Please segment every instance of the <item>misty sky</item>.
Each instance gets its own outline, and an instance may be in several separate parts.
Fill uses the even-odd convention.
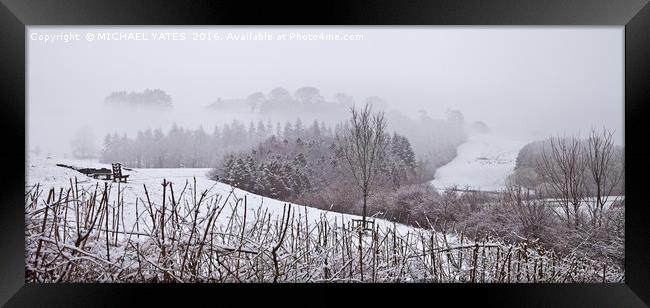
[[[497,132],[527,139],[542,138],[551,134],[585,132],[592,126],[615,129],[618,144],[623,141],[624,61],[623,27],[332,27],[325,28],[190,27],[29,27],[27,32],[28,52],[28,73],[27,132],[29,149],[39,145],[43,151],[67,151],[72,133],[80,127],[87,126],[95,129],[99,140],[110,127],[96,117],[105,97],[114,90],[141,91],[146,88],[160,88],[171,95],[178,117],[187,117],[219,98],[244,98],[257,90],[266,93],[279,85],[292,92],[303,86],[315,86],[327,100],[333,100],[334,93],[343,92],[353,96],[358,103],[371,96],[380,96],[393,108],[412,115],[422,108],[434,117],[443,117],[446,109],[457,109],[463,112],[467,121],[481,120]],[[294,33],[361,34],[364,39],[356,41],[277,41],[255,41],[225,40],[228,32],[240,34],[265,32],[272,36]],[[88,42],[84,37],[90,32],[141,32],[147,40],[117,40]],[[70,32],[79,34],[82,40],[45,42],[37,39],[43,34],[51,35]],[[185,40],[154,40],[152,36],[160,32],[185,32]],[[192,33],[210,34],[220,32],[221,41],[194,41]],[[148,127],[145,117],[138,125]]]

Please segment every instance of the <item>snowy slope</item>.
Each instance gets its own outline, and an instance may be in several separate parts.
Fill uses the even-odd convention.
[[[228,206],[234,208],[238,215],[243,216],[243,207],[242,203],[235,207],[236,199],[247,197],[247,213],[251,218],[261,206],[263,211],[267,210],[273,218],[279,220],[282,215],[285,202],[256,195],[243,190],[237,189],[229,185],[211,180],[206,176],[210,169],[206,168],[147,168],[141,169],[133,168],[132,171],[123,171],[124,174],[129,174],[128,183],[119,183],[124,198],[125,210],[124,217],[127,224],[134,225],[134,221],[136,205],[136,199],[139,199],[139,212],[143,212],[143,205],[146,200],[144,186],[145,184],[151,201],[156,206],[160,206],[162,199],[162,180],[172,181],[177,200],[187,181],[188,183],[186,194],[191,194],[195,177],[198,197],[203,191],[208,190],[207,199],[221,197],[221,204],[232,193],[227,202]],[[70,187],[70,179],[77,178],[79,187],[94,188],[98,183],[102,189],[105,182],[112,186],[111,199],[116,196],[118,183],[90,178],[72,169],[56,166],[56,164],[63,164],[75,167],[111,168],[110,164],[103,164],[93,160],[47,159],[43,157],[30,157],[26,163],[26,185],[27,189],[39,183],[42,189],[56,188],[57,192],[61,188],[65,190]],[[305,212],[310,221],[320,221],[322,217],[339,226],[362,217],[322,210],[300,205],[294,205],[294,211],[298,210],[304,218]],[[377,219],[376,224],[381,228],[393,228],[393,222]],[[398,232],[405,234],[416,229],[405,225],[396,224]],[[227,224],[232,212],[219,216],[218,223]]]
[[[459,146],[457,157],[449,163],[439,168],[436,172],[434,179],[431,183],[438,189],[443,189],[452,186],[456,186],[459,188],[466,188],[482,190],[502,190],[505,186],[505,179],[511,174],[514,169],[517,155],[519,151],[525,144],[525,142],[517,141],[486,133],[470,132],[468,136],[467,142]]]
[[[205,254],[209,250],[201,250],[203,244],[197,249],[196,243],[207,243],[205,235],[210,234],[210,244],[209,257],[213,254],[222,255],[222,260],[219,266],[226,269],[232,268],[243,274],[249,272],[262,270],[254,275],[242,276],[243,281],[235,274],[230,273],[229,276],[224,276],[224,282],[245,281],[254,281],[267,282],[274,281],[278,276],[273,276],[273,273],[279,273],[273,267],[276,257],[277,247],[283,246],[277,255],[281,263],[286,264],[280,281],[294,282],[311,281],[319,282],[328,281],[362,281],[374,279],[377,273],[377,281],[398,282],[447,281],[451,282],[470,281],[472,266],[471,260],[472,256],[471,249],[479,249],[470,241],[459,241],[457,236],[437,233],[377,219],[376,223],[380,230],[376,233],[367,233],[362,237],[358,237],[348,228],[342,229],[343,232],[338,232],[341,226],[357,216],[325,211],[298,205],[293,206],[295,216],[303,215],[296,220],[296,229],[293,218],[289,225],[291,229],[286,241],[276,240],[280,234],[274,222],[267,220],[253,229],[260,220],[255,219],[258,209],[267,210],[271,220],[280,220],[283,213],[284,202],[266,198],[237,189],[233,189],[231,186],[208,179],[206,175],[209,169],[135,169],[124,172],[130,175],[128,183],[114,183],[107,181],[93,179],[71,169],[56,166],[57,162],[79,167],[110,167],[110,165],[100,164],[95,161],[77,161],[40,158],[36,157],[26,162],[26,189],[30,190],[36,183],[44,192],[38,199],[47,199],[47,191],[51,188],[55,188],[58,196],[65,196],[67,188],[71,185],[70,179],[77,179],[78,191],[91,190],[96,186],[112,185],[109,201],[114,202],[118,184],[124,198],[123,208],[124,214],[118,224],[112,225],[115,221],[114,217],[118,217],[114,211],[110,222],[108,217],[104,220],[106,225],[99,224],[92,236],[92,240],[82,247],[84,252],[84,257],[77,259],[87,261],[76,267],[83,275],[72,279],[71,281],[95,282],[100,281],[123,281],[127,282],[138,281],[151,281],[152,277],[164,277],[163,273],[172,274],[184,266],[181,262],[181,252],[190,247],[194,249],[191,256],[192,260],[206,260]],[[156,244],[153,238],[160,239],[157,235],[164,234],[161,228],[153,234],[147,222],[149,219],[143,209],[146,198],[144,191],[145,184],[154,208],[160,208],[162,197],[162,183],[164,178],[174,183],[175,199],[177,199],[186,181],[190,181],[192,188],[194,181],[196,177],[197,194],[200,195],[202,191],[208,190],[208,199],[215,198],[219,195],[225,198],[230,197],[227,201],[218,201],[219,209],[223,209],[223,215],[218,216],[215,222],[215,241],[212,240],[212,232],[205,232],[202,240],[191,240],[192,231],[188,233],[190,220],[186,220],[181,213],[180,217],[181,225],[186,227],[173,229],[180,233],[172,232],[171,240],[163,241],[165,245]],[[63,269],[67,260],[59,256],[63,255],[61,248],[70,248],[74,239],[74,223],[78,215],[63,216],[63,221],[68,221],[68,228],[64,222],[62,228],[60,222],[62,217],[55,215],[56,219],[50,217],[51,226],[56,226],[55,234],[59,234],[60,229],[72,230],[72,232],[64,232],[63,240],[54,236],[50,238],[41,236],[41,220],[46,222],[47,218],[40,218],[38,213],[47,213],[53,211],[43,211],[30,207],[26,207],[26,217],[33,218],[27,221],[31,227],[29,235],[26,234],[27,251],[35,252],[27,255],[27,264],[37,266],[34,256],[38,256],[37,249],[37,243],[43,243],[50,251],[48,262],[60,262],[61,266],[51,267]],[[501,247],[500,250],[482,248],[482,255],[475,254],[479,259],[473,259],[484,268],[482,272],[493,273],[494,260],[499,260],[493,252],[501,253],[502,258],[505,251],[522,249],[499,242],[487,243],[488,247]],[[193,274],[174,278],[180,281],[197,282],[204,282],[207,277],[213,276],[214,281],[221,281],[222,271],[215,272],[202,270],[196,272],[202,275]],[[172,253],[166,255],[175,258],[167,264],[171,264],[173,270],[158,271],[160,268],[155,258],[163,254],[159,247],[167,247]],[[234,200],[246,196],[247,201],[247,215],[246,226],[241,228],[237,227],[231,230],[228,226],[234,221],[241,221],[244,209],[241,203]],[[375,253],[355,253],[353,248],[356,244],[357,237],[367,250],[373,242],[378,248]],[[540,256],[533,249],[526,255],[536,264],[549,261],[547,256]],[[608,266],[608,279],[615,281],[620,281],[620,271],[616,268]],[[567,269],[572,270],[565,275],[560,275],[557,277],[565,277],[570,274],[574,275],[583,271],[574,272],[571,267],[563,265],[562,260],[558,260],[559,264],[556,269],[559,273]],[[139,200],[139,214],[145,214],[143,218],[139,219],[139,230],[135,221],[135,200]],[[116,272],[107,278],[104,272],[111,268],[105,269],[95,265],[110,264],[117,267],[112,270]],[[358,261],[364,265],[359,267],[367,269],[365,278],[358,278],[359,272],[353,264]],[[69,209],[84,213],[85,202],[80,204],[72,202],[78,206],[65,207],[64,214]],[[502,278],[488,274],[486,282],[503,282]],[[436,264],[437,275],[432,281],[429,264]],[[602,280],[597,275],[587,272],[586,279]],[[205,215],[193,221],[205,226]],[[302,246],[301,238],[298,234],[301,230],[303,238],[307,236],[306,247]],[[121,235],[115,237],[115,243],[109,232],[122,231]],[[51,277],[45,277],[45,281],[57,281],[59,276],[55,275]],[[320,241],[320,234],[328,234],[329,241]],[[461,262],[460,268],[452,264],[458,261],[463,255],[465,261]],[[201,267],[211,267],[212,262],[203,261]],[[467,249],[468,253],[449,252],[457,249]],[[192,199],[193,191],[189,188],[185,196]],[[62,213],[61,207],[55,207],[54,213]],[[589,262],[590,267],[584,266],[584,268],[601,268],[600,264],[593,267]],[[104,207],[108,216],[109,208],[115,208],[114,203],[110,207]],[[256,255],[252,257],[242,257],[242,253]],[[304,218],[311,221],[309,224],[301,224]],[[344,251],[348,246],[347,261]],[[73,234],[67,238],[67,246],[65,236],[69,233]],[[249,232],[245,233],[244,230],[254,230],[253,234]],[[135,257],[135,252],[144,258]],[[328,221],[327,225],[322,223],[323,219]],[[166,220],[168,226],[175,225]],[[582,281],[582,277],[576,277],[577,281]],[[396,234],[391,231],[396,226]],[[224,251],[235,252],[239,253],[224,253]],[[322,231],[326,225],[328,231]],[[109,259],[109,250],[113,260]],[[513,263],[521,260],[513,259]],[[157,282],[163,278],[155,278]],[[540,281],[535,277],[532,281]],[[56,201],[51,204],[61,204]],[[430,252],[433,257],[428,258]],[[528,259],[524,266],[528,266]],[[33,267],[26,267],[28,271]],[[325,271],[326,267],[332,271]],[[41,207],[44,202],[38,203]],[[236,216],[238,219],[229,219]],[[57,192],[62,188],[62,193]],[[427,245],[430,238],[431,244]],[[141,274],[146,272],[146,277]],[[113,228],[118,226],[119,230]],[[236,236],[233,240],[232,234]]]

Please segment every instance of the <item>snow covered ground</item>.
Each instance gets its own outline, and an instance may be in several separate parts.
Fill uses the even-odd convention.
[[[460,241],[456,235],[438,233],[377,219],[378,232],[367,232],[360,238],[343,225],[361,217],[295,205],[283,233],[280,222],[286,202],[261,197],[209,179],[207,175],[208,169],[134,169],[123,172],[130,175],[128,183],[116,183],[91,178],[74,170],[55,165],[59,163],[76,167],[111,167],[94,161],[50,159],[34,157],[26,162],[26,191],[38,184],[41,190],[40,203],[26,202],[26,222],[27,276],[36,281],[110,282],[149,282],[164,279],[191,282],[220,281],[226,282],[247,281],[271,282],[276,280],[292,282],[321,281],[373,281],[400,282],[419,281],[454,282],[479,281],[477,273],[487,273],[485,282],[511,281],[492,268],[510,252],[523,249],[529,252],[521,268],[530,268],[529,262],[550,265],[550,258],[524,246],[514,246],[496,241],[474,245],[470,240]],[[156,219],[149,220],[145,211],[145,184],[153,207],[160,210],[163,197],[163,179],[173,183],[179,206],[186,208],[185,213],[191,213],[194,184],[198,199],[203,191],[208,191],[206,199],[215,200],[220,213],[211,227],[206,212],[188,219],[182,214],[174,221],[167,206],[168,219],[164,225],[156,210]],[[95,186],[111,185],[110,196],[103,210],[99,202],[100,213],[85,205],[95,203],[73,202],[71,206],[55,201],[50,202],[52,211],[40,211],[35,204],[43,207],[50,188],[55,188],[54,198],[66,198],[66,189],[76,182],[79,191],[93,191]],[[523,281],[555,281],[560,277],[572,276],[570,281],[601,281],[600,276],[575,270],[560,259],[555,266],[558,276],[539,276],[537,271]],[[609,266],[608,281],[621,281],[619,269]],[[94,230],[88,241],[76,242],[79,230]],[[70,251],[83,253],[75,259],[74,271],[69,271],[65,265],[71,258]],[[114,212],[118,186],[124,201]],[[51,270],[45,271],[36,266],[58,262]],[[242,218],[244,210],[241,200],[246,197],[247,220]],[[140,223],[136,224],[136,199],[139,205]],[[43,228],[50,230],[50,237],[41,236]],[[178,196],[189,181],[183,200]],[[104,214],[106,218],[95,227],[95,221]],[[152,220],[162,224],[152,228],[148,222]],[[87,214],[97,213],[92,223]],[[217,256],[218,271],[211,259]],[[192,238],[195,230],[204,236]],[[585,268],[603,268],[586,263]],[[68,214],[67,208],[83,215]],[[513,267],[521,261],[513,258]],[[48,212],[59,213],[53,216],[47,217]],[[125,212],[120,220],[120,208]],[[475,264],[472,268],[472,249]],[[41,248],[48,253],[37,253]],[[44,228],[40,222],[49,222]]]
[[[222,198],[222,203],[232,191],[232,194],[226,203],[236,210],[237,215],[243,216],[243,205],[235,206],[237,199],[243,199],[246,195],[247,203],[247,214],[252,218],[261,206],[261,212],[267,211],[275,219],[280,220],[285,202],[264,197],[209,179],[207,175],[210,169],[206,168],[133,168],[130,172],[123,169],[123,174],[129,174],[128,183],[119,183],[125,206],[124,215],[127,230],[134,222],[137,198],[140,207],[139,212],[143,212],[143,205],[146,200],[144,186],[145,184],[151,201],[156,206],[160,206],[162,201],[163,179],[173,183],[173,187],[177,200],[187,181],[188,184],[186,194],[191,193],[195,177],[198,197],[203,191],[208,190],[207,198]],[[70,181],[76,178],[80,187],[94,188],[97,183],[102,189],[105,182],[112,186],[111,199],[116,196],[118,183],[94,179],[72,169],[56,166],[56,164],[63,164],[74,167],[85,168],[111,168],[111,164],[103,164],[94,160],[48,159],[43,156],[28,157],[26,164],[26,189],[38,184],[46,191],[52,188],[65,190],[71,186]],[[318,209],[300,205],[294,207],[294,211],[298,210],[304,218],[305,213],[310,221],[316,222],[320,221],[322,217],[333,224],[340,226],[349,222],[353,219],[361,219],[360,216],[345,214]],[[383,229],[393,228],[395,223],[386,220],[376,219],[376,224]],[[400,224],[395,224],[398,232],[405,234],[409,231],[413,232],[416,228]],[[218,223],[227,224],[232,213],[225,213],[218,218]]]
[[[467,142],[459,146],[457,157],[449,163],[439,168],[436,172],[434,179],[431,183],[438,189],[444,189],[451,186],[481,190],[491,190],[489,191],[502,190],[505,186],[505,180],[513,171],[515,167],[516,158],[520,149],[525,145],[525,142],[517,141],[487,133],[469,132]]]

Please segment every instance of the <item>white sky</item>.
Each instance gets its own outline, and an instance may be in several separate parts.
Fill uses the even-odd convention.
[[[176,111],[197,110],[219,98],[243,98],[257,90],[266,93],[279,85],[292,92],[303,86],[316,86],[328,100],[337,92],[349,93],[359,102],[370,96],[378,96],[386,100],[390,106],[412,114],[421,108],[439,117],[449,108],[462,110],[467,121],[481,120],[497,131],[530,139],[560,133],[586,132],[591,126],[615,128],[619,144],[623,141],[624,63],[624,27],[309,27],[296,28],[224,27],[31,27],[27,31],[28,71],[27,134],[30,148],[39,145],[45,151],[65,151],[73,131],[84,125],[94,126],[100,138],[107,127],[97,127],[96,112],[111,91],[141,91],[146,88],[161,88],[172,96]],[[217,32],[225,39],[228,33],[266,32],[274,37],[283,33],[363,34],[363,40],[357,41],[200,41],[193,40],[193,33],[207,34]],[[142,32],[146,40],[86,41],[86,34],[100,32]],[[81,41],[43,42],[40,35],[52,35],[71,32],[80,35]],[[152,35],[161,32],[184,32],[185,40],[153,40]],[[80,113],[87,113],[86,119],[79,119]],[[149,126],[144,118],[142,128]]]

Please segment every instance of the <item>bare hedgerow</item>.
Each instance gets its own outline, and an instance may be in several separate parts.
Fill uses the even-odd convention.
[[[253,209],[245,196],[238,196],[234,190],[222,195],[206,190],[198,192],[196,182],[174,183],[163,180],[164,200],[152,200],[147,192],[136,200],[134,211],[125,211],[123,187],[110,185],[85,186],[72,179],[69,187],[46,189],[37,185],[29,188],[25,195],[26,234],[25,276],[26,282],[602,282],[620,282],[624,280],[622,267],[593,259],[578,252],[561,255],[530,242],[508,244],[491,237],[475,238],[466,233],[455,234],[436,231],[433,224],[415,229],[389,223],[375,226],[371,232],[359,233],[343,216],[335,215],[318,219],[307,218],[307,207],[286,204],[281,214],[272,214],[267,207],[260,206]]]

